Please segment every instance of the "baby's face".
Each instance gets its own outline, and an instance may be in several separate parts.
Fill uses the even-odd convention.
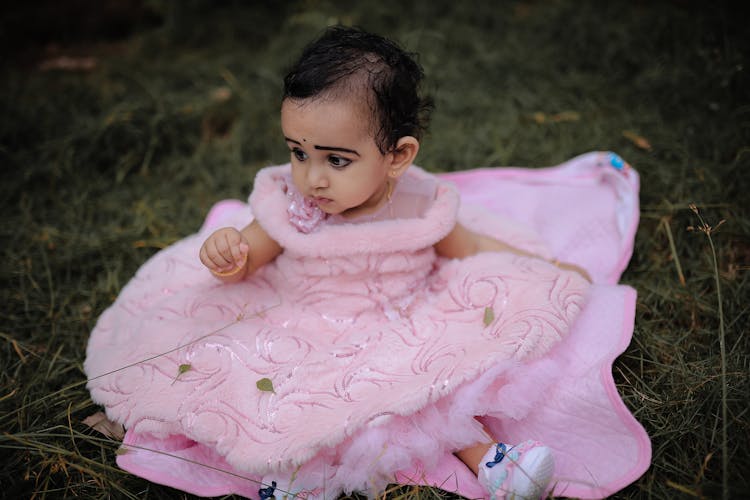
[[[287,99],[283,102],[281,112],[281,124],[286,142],[291,152],[292,175],[294,184],[302,194],[313,199],[324,212],[351,217],[374,211],[385,201],[389,188],[387,183],[391,154],[382,155],[372,137],[368,120],[356,104],[346,100],[332,100],[316,99],[294,100]]]

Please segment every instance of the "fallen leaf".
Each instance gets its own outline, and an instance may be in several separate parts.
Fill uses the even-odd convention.
[[[562,112],[550,115],[542,112],[536,112],[532,114],[532,119],[538,124],[543,124],[548,122],[552,123],[575,122],[580,121],[580,113],[573,111],[562,111]]]
[[[256,382],[256,386],[260,391],[269,392],[275,393],[272,381],[268,378],[262,378]]]
[[[634,132],[629,130],[622,131],[623,136],[635,144],[638,148],[649,151],[652,149],[650,142],[645,138],[639,135]]]
[[[211,92],[211,100],[218,102],[225,102],[229,100],[232,96],[232,91],[229,87],[223,86],[215,89]]]
[[[550,121],[555,122],[575,122],[580,121],[580,113],[573,111],[564,111],[550,116]]]
[[[483,320],[484,324],[485,327],[489,326],[494,320],[494,312],[492,308],[488,307],[486,307],[484,311],[484,316]]]
[[[118,440],[122,440],[125,433],[123,426],[120,424],[109,420],[104,413],[100,411],[93,414],[85,418],[82,422],[86,425],[107,437]]]
[[[180,364],[178,368],[178,373],[174,380],[173,379],[172,385],[175,383],[180,376],[181,375],[189,371],[192,367],[190,364]]]
[[[547,117],[544,113],[540,112],[535,112],[532,116],[532,117],[537,124],[542,124],[546,122],[547,118]]]
[[[116,455],[123,455],[127,453],[129,451],[127,447],[121,446],[115,452]]]
[[[59,70],[66,71],[89,71],[93,69],[97,66],[97,59],[93,57],[83,57],[61,56],[53,58],[44,61],[38,66],[41,71]]]

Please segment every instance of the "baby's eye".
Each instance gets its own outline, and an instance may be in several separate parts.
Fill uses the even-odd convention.
[[[335,155],[330,155],[328,158],[329,164],[333,167],[337,169],[342,169],[349,165],[352,161],[343,157]]]
[[[291,151],[293,156],[299,161],[305,161],[308,157],[306,153],[300,149],[298,148],[293,148]]]

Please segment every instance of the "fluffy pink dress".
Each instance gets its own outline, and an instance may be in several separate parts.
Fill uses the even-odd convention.
[[[455,186],[412,166],[399,183],[391,203],[372,216],[354,221],[323,217],[304,203],[291,186],[287,166],[265,168],[257,176],[249,205],[225,203],[211,213],[202,231],[162,251],[145,264],[100,319],[90,338],[85,367],[93,400],[105,407],[108,417],[126,425],[125,452],[117,458],[121,467],[149,479],[204,496],[236,493],[255,498],[259,487],[277,481],[277,493],[326,498],[355,490],[376,492],[392,481],[432,484],[473,497],[485,496],[475,479],[451,452],[485,439],[475,414],[504,442],[538,438],[553,448],[557,462],[553,493],[583,497],[606,496],[637,478],[649,464],[650,448],[647,436],[620,401],[611,379],[611,363],[631,339],[635,295],[632,289],[614,285],[630,255],[637,217],[637,175],[614,156],[595,152],[553,169],[531,171],[502,169],[453,174],[452,179],[478,205],[460,204]],[[214,228],[225,225],[243,226],[254,217],[285,250],[278,258],[241,283],[226,286],[216,281],[197,259],[198,248]],[[581,264],[593,275],[595,286],[544,261],[505,253],[485,253],[461,260],[439,259],[432,248],[458,221],[531,252]]]

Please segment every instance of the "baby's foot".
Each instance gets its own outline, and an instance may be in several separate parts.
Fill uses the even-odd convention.
[[[550,449],[538,442],[529,440],[515,446],[507,445],[500,443],[493,445],[480,462],[478,476],[480,482],[490,494],[491,500],[508,499],[531,499],[538,500],[544,492],[550,482],[554,468],[554,462]]]

